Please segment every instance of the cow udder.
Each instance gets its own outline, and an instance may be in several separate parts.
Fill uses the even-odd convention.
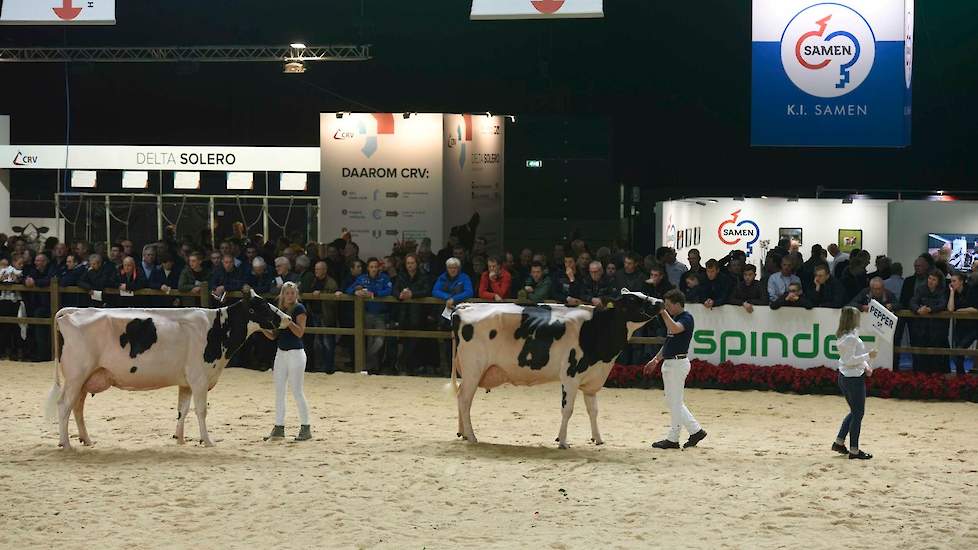
[[[484,373],[479,383],[479,387],[486,389],[491,389],[510,382],[509,378],[504,370],[498,366],[492,364]]]
[[[89,376],[84,385],[84,391],[87,393],[94,394],[102,392],[115,385],[115,380],[109,371],[103,368],[99,368]]]

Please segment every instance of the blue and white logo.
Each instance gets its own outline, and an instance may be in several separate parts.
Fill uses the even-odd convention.
[[[781,59],[786,74],[799,89],[813,96],[825,98],[839,97],[855,90],[866,80],[873,68],[876,54],[876,41],[872,29],[863,16],[851,8],[836,4],[818,4],[802,10],[788,24],[781,39]]]

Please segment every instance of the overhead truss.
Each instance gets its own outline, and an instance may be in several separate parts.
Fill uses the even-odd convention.
[[[0,62],[77,62],[81,63],[118,62],[270,62],[295,61],[313,62],[320,61],[365,61],[370,59],[370,45],[312,45],[298,51],[287,46],[205,46],[171,47],[54,48],[0,48]]]

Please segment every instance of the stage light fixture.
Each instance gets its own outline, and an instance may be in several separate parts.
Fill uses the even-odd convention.
[[[404,120],[410,119],[413,113],[409,112],[405,112],[402,116]]]
[[[716,199],[708,199],[709,204],[710,203],[715,203],[713,204],[720,202]]]
[[[516,119],[515,115],[508,115],[509,121],[515,124],[516,123]]]
[[[283,70],[283,74],[301,74],[307,71],[303,62],[299,60],[292,60],[285,62]]]
[[[764,195],[763,195],[760,196],[761,199],[766,199],[764,200],[768,199],[768,196]]]
[[[851,196],[842,199],[842,204],[853,204],[853,200]]]
[[[295,42],[297,43],[292,43],[291,42],[290,47],[294,49],[306,49],[306,45],[305,44],[300,42]]]

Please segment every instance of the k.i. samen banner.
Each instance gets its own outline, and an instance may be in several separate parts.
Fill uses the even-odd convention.
[[[840,310],[827,308],[783,308],[772,310],[765,306],[755,307],[753,313],[746,312],[742,307],[723,306],[707,310],[703,305],[691,304],[686,307],[694,317],[695,325],[690,351],[691,357],[717,364],[726,361],[764,366],[783,365],[805,368],[836,365],[839,358],[835,344]],[[892,368],[893,346],[878,336],[872,328],[873,318],[864,312],[861,316],[860,335],[869,349],[877,349],[879,353],[871,365],[878,368]]]
[[[441,114],[415,114],[406,119],[400,113],[345,113],[341,117],[333,113],[323,113],[321,117],[321,201],[320,234],[324,240],[331,240],[348,231],[360,248],[360,257],[365,258],[389,255],[395,243],[402,240],[420,240],[426,237],[431,238],[433,248],[438,249],[443,241],[443,171],[442,154],[443,120]]]
[[[752,24],[752,102],[751,143],[756,146],[901,147],[910,145],[913,41],[913,0],[840,0],[833,2],[818,2],[810,0],[754,0]]]

